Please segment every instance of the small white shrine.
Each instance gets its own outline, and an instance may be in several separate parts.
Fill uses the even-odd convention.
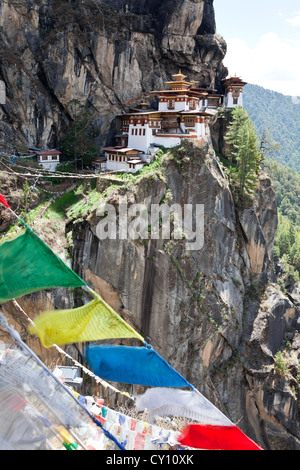
[[[60,163],[60,158],[61,152],[57,150],[42,150],[40,151],[36,151],[37,160],[40,165],[45,169],[51,171],[55,171],[57,167]]]
[[[103,157],[96,158],[92,163],[93,167],[95,171],[95,173],[100,173],[104,171],[106,171],[107,167],[107,159],[104,155]]]
[[[240,106],[243,107],[243,87],[248,84],[240,79],[242,78],[235,76],[229,78],[224,81],[225,93],[225,103],[224,103],[226,108],[232,108]]]

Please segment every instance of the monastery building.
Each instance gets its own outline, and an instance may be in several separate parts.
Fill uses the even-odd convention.
[[[138,108],[132,109],[127,113],[117,116],[122,125],[117,138],[117,146],[102,148],[106,159],[106,171],[123,171],[136,172],[149,160],[157,148],[161,146],[168,148],[178,146],[183,139],[201,143],[209,138],[209,121],[218,111],[219,107],[232,108],[243,105],[242,93],[245,83],[238,77],[232,77],[224,80],[225,95],[216,93],[215,89],[198,88],[195,82],[186,81],[186,77],[180,72],[172,76],[174,80],[166,83],[169,88],[161,91],[153,91],[152,94],[158,97],[158,110],[149,109],[148,103],[142,102]]]

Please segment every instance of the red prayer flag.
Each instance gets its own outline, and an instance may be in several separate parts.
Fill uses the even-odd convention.
[[[206,450],[264,450],[250,439],[236,426],[220,426],[191,424],[181,430],[181,433],[177,441],[182,445],[189,447]]]
[[[7,208],[9,208],[10,207],[4,197],[0,194],[0,203],[1,203]]]

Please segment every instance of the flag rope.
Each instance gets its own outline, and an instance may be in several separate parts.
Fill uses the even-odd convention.
[[[122,170],[124,171],[116,170],[108,170],[101,172],[103,174],[93,174],[91,173],[86,175],[82,174],[78,174],[69,172],[60,172],[56,170],[54,171],[49,170],[40,168],[31,168],[33,170],[39,174],[32,173],[19,173],[13,170],[11,167],[0,161],[0,163],[11,171],[0,170],[0,172],[7,174],[11,174],[12,171],[16,175],[26,179],[30,177],[44,178],[55,177],[53,178],[88,179],[93,179],[107,176],[111,176],[122,173],[127,174],[132,174],[128,171]],[[27,167],[15,164],[17,167],[29,170],[31,167]]]
[[[7,174],[11,174],[11,172],[15,175],[22,177],[26,179],[31,177],[42,178],[46,178],[53,177],[57,178],[84,179],[93,179],[98,178],[102,176],[107,176],[114,175],[120,173],[120,170],[112,170],[103,172],[103,175],[99,174],[92,174],[92,173],[84,175],[85,174],[79,174],[68,172],[60,172],[56,170],[54,171],[49,170],[40,168],[32,168],[36,173],[19,173],[13,170],[10,166],[6,165],[2,160],[0,163],[11,171],[1,170],[0,172]],[[18,167],[29,170],[31,168],[19,165],[14,165]],[[121,171],[121,173],[126,173],[126,171]],[[36,172],[40,172],[37,175]]]

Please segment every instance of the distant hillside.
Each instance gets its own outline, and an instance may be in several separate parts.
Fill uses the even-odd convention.
[[[300,98],[298,98],[299,105],[297,99],[266,89],[260,86],[248,84],[244,89],[244,106],[256,127],[258,135],[261,136],[265,128],[270,132],[271,139],[280,144],[280,148],[278,152],[274,153],[272,156],[276,161],[293,169],[300,173]]]

